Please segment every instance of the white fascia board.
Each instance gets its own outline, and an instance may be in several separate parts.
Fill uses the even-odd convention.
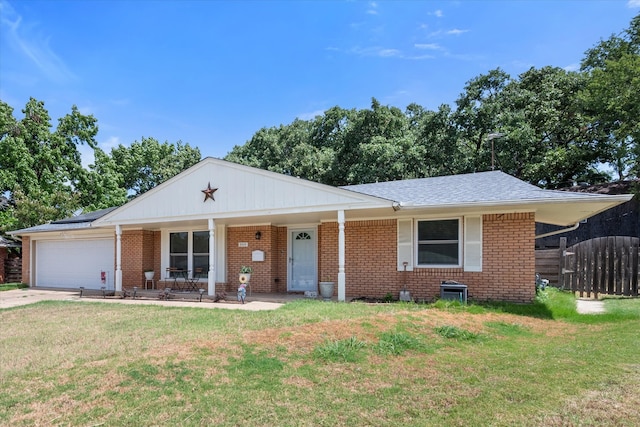
[[[594,195],[590,194],[583,197],[571,197],[552,199],[527,199],[496,202],[478,202],[443,204],[439,204],[435,206],[402,206],[399,212],[422,211],[426,213],[432,212],[437,213],[448,211],[453,213],[460,212],[467,214],[474,211],[487,214],[494,213],[535,212],[537,221],[540,214],[540,222],[558,225],[571,225],[630,200],[634,195]],[[576,207],[588,205],[592,205],[588,210],[580,213],[575,210],[564,210],[560,213],[554,213],[553,210],[565,205],[572,205]]]
[[[400,210],[407,209],[454,208],[459,208],[472,206],[485,207],[507,206],[522,205],[575,203],[586,202],[590,203],[607,202],[615,205],[629,201],[634,195],[598,195],[590,194],[583,197],[552,198],[544,199],[519,199],[499,201],[483,201],[447,203],[440,203],[437,205],[418,205],[410,203],[399,202]],[[577,194],[575,193],[567,193],[570,194]]]
[[[101,238],[114,238],[114,234],[113,229],[105,228],[100,229],[86,230],[66,230],[42,232],[27,235],[32,241],[43,240],[75,240]]]
[[[348,210],[377,209],[382,208],[392,210],[391,202],[386,202],[385,204],[369,205],[364,206],[359,204],[311,206],[296,208],[268,209],[241,211],[234,211],[214,214],[215,220],[222,220],[232,218],[244,218],[253,217],[258,218],[262,216],[269,217],[284,215],[306,214],[313,213],[329,213],[341,210],[350,211]],[[123,226],[132,225],[173,222],[188,221],[197,221],[209,219],[212,215],[207,215],[200,214],[196,215],[185,215],[166,217],[157,217],[148,222],[137,220],[111,221],[107,220],[103,220],[102,226],[115,225],[116,223]]]

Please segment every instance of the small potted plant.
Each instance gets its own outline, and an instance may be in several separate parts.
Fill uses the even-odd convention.
[[[320,294],[322,297],[324,301],[329,301],[332,299],[334,291],[334,283],[331,279],[331,278],[327,276],[323,279],[325,280],[319,282],[319,286]]]
[[[146,269],[144,270],[145,278],[148,280],[153,280],[154,276],[154,270],[152,269]]]
[[[248,283],[250,280],[252,271],[252,267],[243,265],[240,269],[239,280],[242,283]]]

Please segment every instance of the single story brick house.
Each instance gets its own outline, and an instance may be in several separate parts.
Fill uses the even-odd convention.
[[[534,243],[536,222],[569,226],[628,200],[630,195],[598,195],[543,190],[499,171],[348,186],[338,188],[213,158],[207,158],[123,206],[12,232],[23,239],[23,281],[34,287],[87,288],[120,290],[145,285],[145,270],[155,270],[155,286],[163,288],[179,281],[193,282],[211,296],[220,291],[236,291],[241,266],[252,266],[251,289],[253,293],[297,293],[318,291],[318,281],[336,281],[335,294],[339,300],[358,296],[383,297],[389,293],[397,297],[404,284],[414,298],[431,300],[439,296],[440,283],[447,279],[467,284],[469,299],[529,302],[534,298]]]

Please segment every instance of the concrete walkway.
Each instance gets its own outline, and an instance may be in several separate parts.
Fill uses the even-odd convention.
[[[235,302],[218,302],[214,303],[210,300],[204,300],[200,302],[195,301],[173,300],[166,301],[153,299],[111,298],[104,299],[100,298],[86,297],[80,298],[79,291],[49,290],[27,288],[0,292],[0,309],[4,309],[31,304],[41,301],[52,300],[58,300],[94,303],[140,304],[164,306],[169,307],[190,307],[214,309],[231,309],[251,311],[272,310],[282,307],[282,303],[264,301],[250,300],[243,304]]]
[[[577,299],[576,304],[577,312],[580,314],[600,314],[605,313],[604,301],[585,299]]]

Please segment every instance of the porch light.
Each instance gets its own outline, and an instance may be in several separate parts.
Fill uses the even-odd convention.
[[[258,230],[255,234],[255,238],[256,240],[260,240],[261,238],[261,232],[259,231]]]

